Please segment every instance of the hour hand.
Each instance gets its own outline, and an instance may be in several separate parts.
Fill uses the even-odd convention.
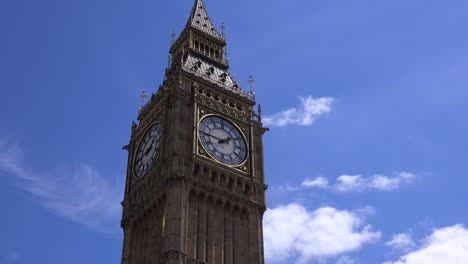
[[[150,142],[150,147],[146,150],[144,155],[147,156],[148,154],[149,153],[150,153],[153,148],[153,145],[155,140],[153,139],[151,143]]]
[[[231,138],[229,137],[225,139],[223,139],[218,141],[219,144],[226,144],[224,143],[228,144],[231,140]]]
[[[144,155],[145,156],[146,156],[150,153],[153,148],[152,144],[146,151]]]

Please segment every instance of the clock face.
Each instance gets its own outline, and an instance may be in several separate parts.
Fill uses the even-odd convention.
[[[146,174],[147,171],[151,168],[154,163],[161,144],[161,135],[162,133],[160,124],[156,123],[150,127],[144,136],[137,150],[134,163],[134,169],[137,176],[141,177]]]
[[[198,130],[199,138],[202,145],[206,152],[214,159],[226,165],[233,166],[239,165],[243,163],[247,156],[247,146],[245,138],[240,130],[235,125],[223,118],[216,116],[210,116],[205,118],[200,122]]]

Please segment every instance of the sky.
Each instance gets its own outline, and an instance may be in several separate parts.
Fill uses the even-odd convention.
[[[212,20],[219,27],[225,21],[231,72],[242,88],[248,88],[248,75],[254,75],[257,102],[262,105],[264,124],[271,129],[264,137],[268,211],[264,215],[265,255],[267,264],[434,264],[468,264],[467,158],[468,154],[468,48],[468,2],[460,0],[437,1],[433,0],[366,0],[344,1],[329,0],[251,1],[205,0]],[[164,78],[172,29],[179,33],[186,23],[193,0],[166,1],[144,0],[129,1],[3,0],[0,4],[0,198],[3,202],[0,223],[3,228],[0,244],[0,263],[120,263],[122,235],[119,225],[128,153],[120,149],[129,141],[131,122],[136,119],[142,89],[154,93]]]

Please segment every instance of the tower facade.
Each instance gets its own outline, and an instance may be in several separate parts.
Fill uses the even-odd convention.
[[[137,123],[132,124],[130,141],[126,148],[129,153],[121,226],[124,232],[122,263],[127,264],[161,263],[166,264],[264,264],[262,219],[265,208],[265,191],[262,136],[266,130],[261,124],[260,110],[254,112],[255,94],[242,89],[230,75],[228,62],[225,55],[226,43],[224,36],[218,33],[209,17],[203,0],[196,0],[185,28],[170,49],[171,60],[160,88],[139,111]]]

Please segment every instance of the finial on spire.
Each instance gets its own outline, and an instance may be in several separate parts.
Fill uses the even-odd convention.
[[[255,80],[254,80],[252,75],[249,75],[249,79],[248,82],[250,86],[250,91],[253,92],[254,90],[253,84],[255,83]]]
[[[176,34],[174,28],[171,33],[171,39],[170,50],[175,42],[175,38]],[[172,56],[170,52],[168,55],[168,63],[167,68],[170,68],[172,59]]]
[[[252,75],[249,75],[249,79],[248,82],[250,86],[250,92],[249,92],[253,99],[255,100],[255,90],[253,85],[255,81],[256,80],[254,80]]]
[[[217,39],[222,39],[221,35],[218,33],[213,24],[209,16],[204,3],[203,0],[195,0],[195,2],[191,12],[189,20],[187,24],[189,26],[193,28],[196,28],[201,31],[208,34],[213,37]]]
[[[141,107],[140,105],[139,110],[143,109],[145,103],[145,99],[147,96],[146,91],[144,90],[142,90],[140,95],[141,101]]]
[[[171,33],[171,45],[174,44],[175,40],[175,38],[176,34],[174,28]]]
[[[258,104],[258,111],[257,109],[258,115],[258,121],[261,122],[261,113],[262,111],[261,106],[262,105]]]
[[[222,22],[221,27],[222,33],[221,34],[223,39],[225,39],[225,24],[226,23]]]
[[[226,27],[224,22],[222,22],[221,27],[222,32],[221,35],[222,39],[226,40],[226,30],[225,32]],[[228,53],[228,51],[227,44],[224,48],[224,61],[228,64],[229,64]]]

